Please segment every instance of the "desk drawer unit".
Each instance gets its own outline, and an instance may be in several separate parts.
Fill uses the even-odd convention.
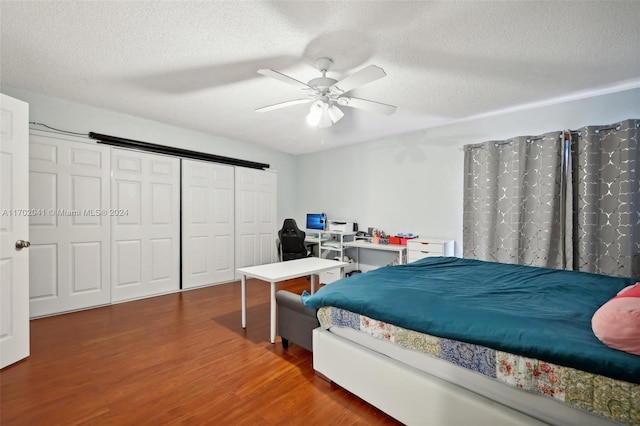
[[[319,275],[319,280],[320,284],[329,284],[342,278],[343,278],[341,272],[343,272],[345,276],[349,273],[356,269],[356,265],[353,261],[343,267],[343,270],[337,268],[322,272]]]
[[[454,244],[453,240],[448,240],[424,238],[419,238],[407,241],[407,262],[409,263],[426,257],[439,256],[454,256]]]
[[[340,268],[336,268],[336,269],[325,271],[319,274],[319,282],[322,284],[329,284],[337,280],[342,278]]]

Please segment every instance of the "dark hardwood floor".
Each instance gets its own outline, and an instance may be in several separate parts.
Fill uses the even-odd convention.
[[[228,425],[298,425],[304,424],[395,425],[399,423],[357,397],[317,376],[312,367],[312,354],[294,344],[284,351],[278,338],[275,345],[269,343],[269,285],[263,282],[248,279],[248,322],[246,331],[240,324],[240,286],[238,282],[45,318],[31,321],[31,357],[0,371],[0,425],[159,425],[163,424]],[[299,293],[309,285],[305,278],[282,283],[278,286]]]

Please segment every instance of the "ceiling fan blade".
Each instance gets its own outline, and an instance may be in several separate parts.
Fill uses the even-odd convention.
[[[257,72],[262,75],[276,79],[285,83],[291,85],[295,86],[301,89],[311,89],[313,88],[303,82],[293,78],[274,70],[270,69],[259,69]]]
[[[266,112],[285,107],[306,103],[313,101],[313,99],[296,99],[298,100],[293,100],[275,104],[255,109],[256,112]]]
[[[369,111],[377,112],[382,114],[389,115],[394,113],[397,107],[395,106],[377,102],[359,98],[349,97],[341,97],[337,99],[339,105],[352,107]]]
[[[386,74],[382,68],[374,65],[370,65],[336,83],[329,88],[333,93],[338,92],[338,94],[346,93],[355,88],[371,82],[386,76]]]

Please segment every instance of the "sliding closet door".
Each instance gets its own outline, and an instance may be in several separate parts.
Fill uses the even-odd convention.
[[[236,173],[235,177],[236,187],[235,215],[236,219],[236,268],[256,265],[274,262],[277,258],[276,251],[277,226],[276,222],[277,176],[274,172],[236,167]]]
[[[120,301],[171,292],[179,290],[180,246],[180,166],[179,159],[161,155],[116,149],[112,150],[112,209],[123,214],[112,217],[112,301]]]
[[[30,209],[35,214],[30,217],[30,317],[36,317],[110,303],[110,220],[108,213],[110,206],[110,148],[90,142],[77,142],[32,134],[30,138]]]
[[[190,288],[234,280],[234,167],[214,163],[182,159],[182,288]]]

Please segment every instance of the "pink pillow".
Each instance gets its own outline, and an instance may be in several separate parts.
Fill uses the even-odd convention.
[[[594,314],[592,318],[592,329],[597,338],[609,347],[630,353],[640,355],[640,281],[634,285],[624,289],[598,309]]]

